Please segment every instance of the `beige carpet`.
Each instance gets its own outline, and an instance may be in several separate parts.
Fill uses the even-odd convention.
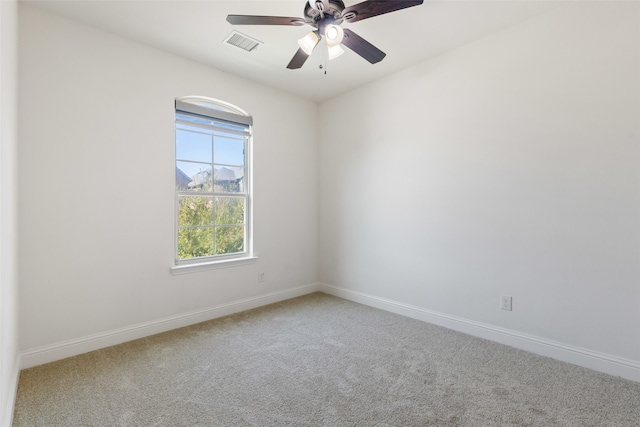
[[[640,426],[640,384],[616,378],[326,295],[318,293],[22,371],[13,426],[431,426]]]

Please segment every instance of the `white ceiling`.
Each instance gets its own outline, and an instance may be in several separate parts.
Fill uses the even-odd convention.
[[[311,26],[233,26],[226,21],[227,14],[239,14],[302,17],[306,0],[235,0],[231,1],[211,0],[127,0],[65,0],[20,1],[157,48],[210,65],[218,69],[319,102],[395,72],[528,19],[559,5],[556,1],[494,0],[425,0],[425,4],[349,24],[342,24],[388,54],[382,62],[372,65],[347,48],[344,55],[327,63],[326,69],[319,69],[325,62],[325,51],[320,44],[300,70],[288,70],[286,66],[298,48],[296,41],[311,30]],[[249,52],[221,43],[233,29],[263,42],[255,51]],[[361,1],[345,0],[345,5],[350,6]]]

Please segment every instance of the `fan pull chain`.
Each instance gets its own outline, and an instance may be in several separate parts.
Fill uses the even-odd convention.
[[[324,70],[324,75],[327,75],[327,59],[328,53],[326,49],[323,49],[324,53],[323,57],[324,61],[324,68],[322,64],[321,64],[319,68],[322,70],[323,68]]]

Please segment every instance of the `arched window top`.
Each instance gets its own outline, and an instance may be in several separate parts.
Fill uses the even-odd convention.
[[[195,113],[199,111],[204,115],[211,115],[211,111],[207,113],[206,110],[215,110],[216,111],[215,116],[229,117],[232,120],[251,125],[252,123],[252,117],[244,110],[230,103],[216,99],[202,96],[185,96],[183,97],[176,98],[176,110],[183,110]]]

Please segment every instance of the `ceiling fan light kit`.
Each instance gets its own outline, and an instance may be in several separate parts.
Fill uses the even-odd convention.
[[[316,29],[303,38],[298,40],[299,48],[286,68],[293,69],[300,69],[324,35],[330,60],[344,53],[341,45],[345,46],[372,64],[379,62],[387,55],[382,51],[349,29],[342,29],[341,24],[345,22],[350,23],[411,7],[421,5],[424,0],[367,0],[352,6],[345,7],[343,0],[310,0],[305,3],[304,18],[267,16],[237,15],[227,15],[227,21],[233,25],[274,25],[297,26],[307,24]]]
[[[320,40],[320,39],[316,32],[310,32],[304,37],[298,40],[298,45],[307,55],[311,55],[313,50]]]
[[[344,53],[344,49],[338,44],[337,45],[329,46],[327,47],[328,55],[328,59],[330,60],[334,59],[338,57]]]
[[[344,37],[344,33],[343,28],[337,25],[331,24],[326,26],[325,30],[326,42],[329,47],[339,45],[342,41]]]

